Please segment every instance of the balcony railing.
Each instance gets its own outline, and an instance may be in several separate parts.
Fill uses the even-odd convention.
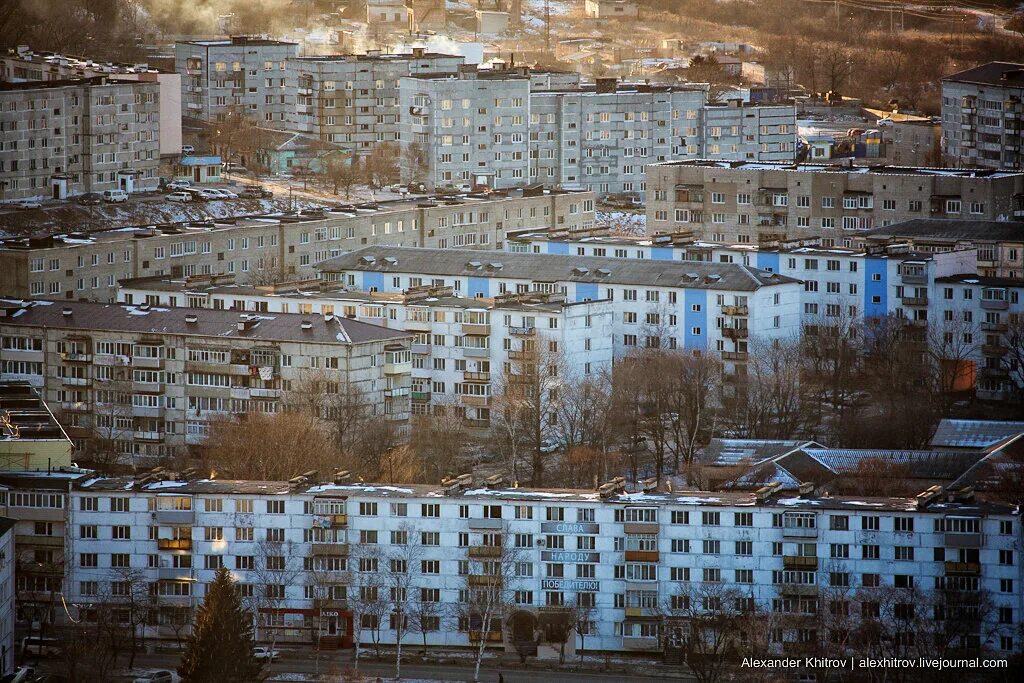
[[[783,557],[783,563],[784,569],[791,570],[810,571],[817,570],[818,566],[818,558],[815,556],[788,555]]]
[[[158,509],[154,511],[156,524],[167,525],[179,525],[190,526],[195,523],[195,514],[194,510],[174,510],[168,509],[164,510]]]
[[[189,551],[192,549],[192,539],[158,539],[158,550]]]
[[[312,543],[312,551],[314,556],[331,556],[329,557],[346,556],[349,554],[349,547],[347,543]]]
[[[534,336],[536,333],[536,328],[532,326],[515,326],[509,328],[509,333],[514,336]]]
[[[748,306],[744,305],[729,305],[721,307],[723,315],[732,316],[747,316],[749,311]]]
[[[490,372],[485,372],[465,371],[463,377],[464,381],[469,382],[490,382]]]
[[[502,553],[502,548],[499,546],[471,546],[468,553],[470,558],[500,558]]]
[[[963,562],[947,561],[944,563],[945,573],[949,575],[979,576],[981,572],[980,562]]]
[[[749,333],[747,328],[742,328],[724,327],[722,329],[722,333],[725,338],[732,339],[744,339],[748,338]]]

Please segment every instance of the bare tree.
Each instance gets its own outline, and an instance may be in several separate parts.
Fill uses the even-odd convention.
[[[269,536],[257,542],[254,563],[253,575],[256,584],[253,596],[253,613],[257,615],[257,628],[263,627],[258,637],[263,640],[269,639],[269,648],[273,650],[284,628],[277,623],[275,618],[286,601],[289,589],[299,585],[302,574],[302,561],[294,542],[290,541],[271,540]]]
[[[596,609],[594,605],[582,602],[578,597],[569,603],[568,607],[573,625],[574,632],[579,639],[579,646],[578,653],[580,662],[584,661],[585,639],[594,626],[594,617],[596,613]]]
[[[454,400],[439,399],[430,405],[431,411],[427,414],[413,416],[411,445],[423,472],[423,482],[437,482],[455,471],[466,452],[472,438],[466,426],[465,420],[458,414]]]
[[[396,652],[395,675],[396,679],[401,679],[402,647],[404,639],[409,632],[417,629],[409,623],[416,615],[416,598],[412,594],[415,590],[412,577],[423,554],[423,547],[419,544],[420,534],[416,528],[407,525],[403,525],[392,533],[392,542],[389,551],[385,553],[384,582],[388,590],[388,602],[390,610],[391,629],[395,634]]]
[[[399,181],[399,171],[400,151],[395,143],[380,143],[374,149],[365,159],[363,167],[363,173],[366,184],[374,188],[380,188]]]
[[[1024,317],[1019,314],[1010,314],[1008,323],[991,323],[993,330],[986,338],[987,343],[1002,349],[1003,353],[995,367],[1006,372],[1006,383],[1010,387],[1015,399],[1019,403],[1024,401]]]
[[[360,544],[354,547],[349,559],[352,564],[349,574],[351,582],[348,588],[348,602],[353,621],[354,655],[354,669],[358,671],[361,654],[362,632],[364,628],[369,628],[374,632],[379,632],[379,623],[375,628],[373,623],[385,609],[381,607],[387,604],[382,594],[383,582],[380,570],[381,554],[378,547],[368,544]]]
[[[947,410],[954,394],[974,388],[974,361],[980,350],[980,329],[977,324],[954,316],[953,320],[934,322],[929,326],[927,339],[928,359],[931,363],[930,374],[936,386],[935,395],[944,408]]]
[[[427,651],[427,641],[430,633],[438,631],[440,627],[440,622],[443,615],[442,605],[431,591],[435,589],[420,588],[413,590],[412,601],[409,607],[409,632],[421,634],[423,649],[422,653],[425,657]]]
[[[731,400],[736,430],[751,438],[788,439],[808,430],[814,416],[809,407],[810,400],[807,394],[807,388],[801,380],[802,356],[799,342],[786,340],[751,339],[749,343],[749,357],[743,382],[738,385],[735,398]]]
[[[136,653],[145,642],[145,629],[150,620],[154,604],[149,594],[149,585],[143,570],[135,568],[113,568],[111,572],[111,604],[120,614],[121,621],[128,633],[129,645],[129,669],[134,667]]]

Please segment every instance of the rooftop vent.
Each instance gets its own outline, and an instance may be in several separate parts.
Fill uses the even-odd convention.
[[[581,266],[577,266],[572,269],[572,273],[577,276],[581,276],[585,275],[589,273],[589,269]]]
[[[710,274],[706,276],[706,281],[709,283],[716,283],[721,280],[721,276],[717,274]]]
[[[781,485],[778,481],[774,481],[759,489],[755,493],[755,498],[757,502],[763,504],[768,502],[772,495],[779,491],[781,489]]]
[[[300,326],[302,330],[311,330],[313,326],[311,321],[306,320],[302,320],[304,321],[301,321]]]
[[[390,257],[390,256],[383,259],[388,265],[393,266],[397,266],[399,260],[395,257]]]
[[[360,262],[366,264],[371,264],[375,263],[376,259],[374,256],[364,256],[360,258]]]
[[[198,316],[195,314],[186,314],[185,319],[186,324],[196,324],[198,321]]]
[[[605,277],[610,276],[611,272],[608,268],[599,268],[595,271],[598,276]]]
[[[488,264],[488,268],[495,270],[499,270],[503,268],[503,263],[501,262],[492,262]]]
[[[472,260],[474,261],[468,261],[466,265],[467,268],[476,270],[482,268],[482,263],[478,261]]]
[[[73,314],[73,310],[70,308],[65,307],[62,311],[63,316],[68,317],[69,317]]]

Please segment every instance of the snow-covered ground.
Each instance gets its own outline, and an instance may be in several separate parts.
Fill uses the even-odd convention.
[[[635,213],[623,211],[605,211],[597,210],[595,214],[595,220],[598,226],[607,226],[612,235],[629,236],[641,236],[646,234],[646,217],[644,213]]]

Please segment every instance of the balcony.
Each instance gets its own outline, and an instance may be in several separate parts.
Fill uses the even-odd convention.
[[[1008,348],[1004,345],[1000,344],[983,344],[981,348],[983,355],[1000,357],[1004,355],[1008,352]]]
[[[62,384],[66,386],[87,386],[91,383],[91,379],[87,378],[73,377],[62,377],[61,380]]]
[[[391,375],[410,374],[412,369],[412,364],[410,360],[405,362],[397,362],[385,363],[383,371],[385,375]]]
[[[131,409],[133,417],[144,417],[163,418],[165,413],[165,408],[162,406],[139,406],[133,405]]]
[[[158,577],[160,580],[175,581],[193,581],[192,568],[170,567],[160,567],[158,570]]]
[[[995,322],[983,322],[980,329],[984,332],[995,332],[1000,333],[1005,332],[1009,329],[1007,323]]]
[[[22,506],[9,505],[9,516],[20,521],[45,521],[64,522],[64,510],[59,508],[20,507]]]
[[[501,643],[503,640],[503,635],[501,631],[489,631],[485,632],[481,631],[475,631],[471,630],[469,633],[469,638],[470,642],[477,643],[484,641],[490,643]]]
[[[346,557],[349,553],[349,547],[347,543],[312,543],[312,551],[314,556],[329,557]]]
[[[151,382],[132,382],[132,392],[137,393],[160,394],[164,393],[165,385],[161,383]]]
[[[468,418],[464,420],[464,423],[467,427],[475,429],[486,429],[490,428],[490,422],[488,419]]]
[[[730,306],[723,306],[722,311],[723,315],[730,316],[747,316],[749,312],[748,306],[744,305],[732,305]]]
[[[723,361],[748,361],[748,352],[725,351],[721,353],[721,357]]]
[[[535,336],[536,332],[536,328],[532,326],[514,326],[509,328],[509,332],[512,336],[527,337]]]
[[[779,594],[790,595],[799,595],[814,596],[819,594],[819,586],[815,583],[783,583],[776,586]]]
[[[461,327],[463,335],[480,336],[489,336],[491,333],[491,328],[490,324],[463,323]]]
[[[480,586],[484,587],[497,585],[501,583],[501,575],[470,574],[468,577],[468,582],[470,586]]]
[[[508,350],[508,356],[510,360],[515,360],[524,361],[529,360],[535,357],[536,353],[531,351],[521,350]]]
[[[818,529],[815,527],[788,526],[783,528],[782,533],[784,538],[818,538]]]
[[[490,382],[490,372],[480,372],[466,371],[463,376],[464,382],[481,382],[483,383]]]
[[[979,562],[964,562],[946,561],[944,563],[945,573],[948,575],[975,576],[980,576],[981,572],[981,567]]]
[[[907,273],[900,276],[902,284],[915,285],[927,285],[927,275],[922,273]]]
[[[180,551],[192,551],[192,539],[162,539],[157,540],[159,550]]]
[[[412,390],[408,387],[395,387],[397,388],[385,389],[383,393],[386,398],[396,398],[409,396]]]
[[[483,559],[496,558],[500,558],[502,553],[502,548],[499,546],[473,546],[469,548],[468,554],[470,558]]]
[[[631,550],[627,550],[624,551],[625,561],[630,562],[659,562],[659,551]]]
[[[277,388],[251,388],[249,393],[251,398],[272,399],[280,399],[282,395],[282,390]]]
[[[656,522],[635,522],[627,521],[623,523],[623,531],[627,534],[658,534],[660,530],[660,525]]]
[[[348,523],[347,514],[326,514],[314,513],[320,523],[329,522],[330,528],[340,528],[347,527]]]
[[[27,546],[34,547],[49,547],[47,548],[63,547],[64,543],[64,536],[51,536],[27,534],[16,534],[15,539],[16,547],[20,549]]]
[[[503,528],[503,520],[500,518],[472,518],[468,520],[469,528],[475,530],[497,530]]]
[[[818,558],[815,556],[799,556],[787,555],[783,557],[783,567],[787,570],[812,571],[816,571],[818,567]]]
[[[68,352],[60,354],[61,358],[66,362],[88,363],[92,363],[93,359],[93,355],[89,353],[80,353]]]
[[[77,413],[82,413],[89,412],[91,409],[89,404],[85,402],[75,401],[65,401],[61,403],[61,410],[66,412]]]
[[[723,337],[734,340],[737,339],[748,339],[749,332],[747,328],[724,327],[722,330]]]
[[[417,402],[426,402],[430,401],[432,395],[430,391],[411,391],[411,400]]]
[[[652,651],[660,648],[660,642],[658,637],[654,636],[622,636],[622,645],[624,650],[637,651]]]
[[[488,358],[491,352],[489,348],[469,347],[460,347],[464,356],[475,358]]]
[[[1009,305],[1007,299],[981,299],[981,306],[983,310],[1007,310]]]
[[[490,396],[459,395],[463,404],[468,406],[481,407],[486,407],[490,406]]]
[[[413,343],[411,347],[411,353],[418,355],[426,355],[430,354],[431,347],[427,344]]]
[[[133,438],[138,441],[155,442],[162,442],[164,439],[164,432],[154,431],[135,430],[133,433]]]
[[[187,606],[191,605],[193,599],[191,595],[183,595],[168,594],[164,595],[160,595],[156,598],[159,604],[170,606]]]
[[[928,304],[928,297],[915,297],[905,296],[901,298],[903,305],[907,306],[922,307],[926,307]]]
[[[979,533],[945,533],[944,538],[944,546],[952,548],[981,548],[983,544],[983,534]]]
[[[131,359],[131,363],[132,367],[154,369],[159,369],[163,367],[163,358],[155,358],[139,356],[133,356]]]
[[[979,369],[979,376],[988,379],[1007,379],[1009,375],[1007,368],[995,367],[983,367]]]
[[[164,510],[158,509],[154,511],[154,518],[158,525],[179,526],[190,526],[195,524],[195,514],[194,510],[174,510],[168,509]]]

